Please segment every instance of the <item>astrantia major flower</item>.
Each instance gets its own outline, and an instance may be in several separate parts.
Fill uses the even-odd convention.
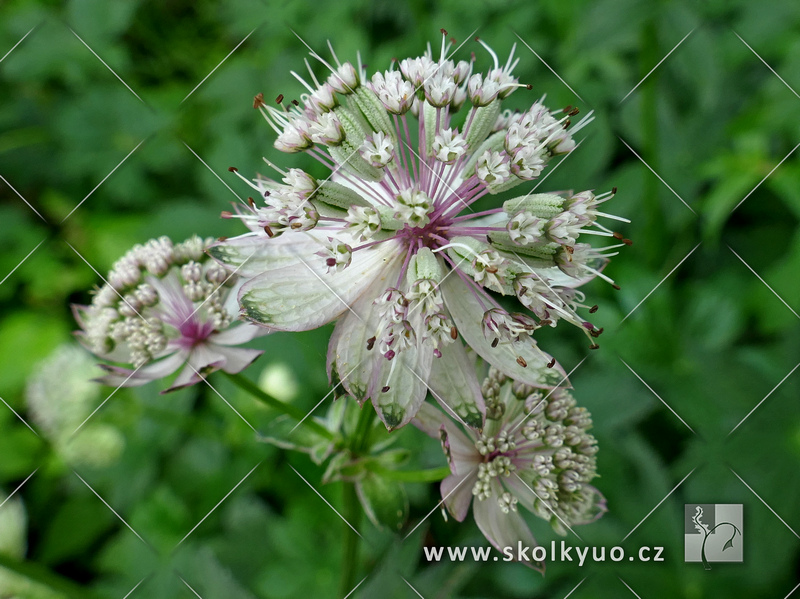
[[[429,48],[424,56],[402,60],[393,68],[369,77],[361,64],[340,63],[334,53],[335,67],[313,53],[332,73],[321,83],[310,70],[312,83],[301,80],[308,90],[300,102],[267,106],[260,95],[255,103],[278,135],[274,146],[283,152],[307,152],[332,171],[323,181],[296,168],[283,172],[281,182],[260,177],[248,182],[258,198],[222,216],[240,218],[251,232],[212,246],[209,253],[247,279],[239,295],[243,317],[272,329],[290,331],[309,330],[338,319],[330,344],[328,362],[330,377],[361,401],[370,398],[389,429],[409,423],[430,389],[439,400],[445,395],[458,405],[450,407],[473,426],[481,426],[485,411],[477,380],[466,356],[465,344],[506,374],[535,387],[551,388],[563,379],[563,370],[535,345],[533,330],[561,319],[577,324],[591,339],[599,331],[575,312],[585,304],[577,286],[599,274],[608,258],[607,252],[576,241],[584,233],[612,236],[612,231],[597,223],[599,205],[613,194],[522,195],[493,210],[475,213],[470,206],[482,197],[503,192],[539,176],[551,158],[576,147],[571,135],[591,120],[590,116],[568,128],[577,111],[552,112],[536,101],[526,112],[502,111],[502,100],[522,85],[511,73],[518,61],[511,55],[504,66],[484,43],[495,64],[486,74],[473,73],[474,62],[455,62],[447,56],[450,46],[444,41],[437,61]],[[517,297],[537,318],[506,311],[491,292]],[[462,119],[455,114],[468,99],[471,105]]]
[[[204,240],[196,236],[176,245],[167,237],[150,240],[143,245],[137,245],[116,262],[104,285],[97,290],[89,306],[73,306],[74,315],[81,328],[76,334],[83,345],[101,359],[130,366],[100,365],[108,373],[98,381],[111,385],[138,386],[167,376],[184,367],[168,390],[173,390],[197,383],[210,372],[220,369],[230,373],[237,373],[254,361],[262,352],[258,350],[235,347],[269,331],[249,323],[237,322],[236,277],[204,253],[214,239]]]
[[[482,386],[487,410],[485,427],[479,432],[469,427],[462,429],[433,406],[423,406],[413,422],[430,435],[440,439],[452,473],[441,484],[441,494],[449,513],[459,521],[464,521],[471,503],[474,518],[481,531],[494,547],[501,551],[508,547],[535,547],[536,542],[518,509],[522,507],[548,522],[557,533],[564,535],[570,527],[594,521],[606,511],[605,500],[598,490],[589,483],[596,475],[596,441],[588,431],[593,423],[587,410],[578,406],[568,391],[559,388],[543,393],[517,381],[513,381],[495,369],[491,369]],[[543,563],[530,563],[534,568],[543,569]]]

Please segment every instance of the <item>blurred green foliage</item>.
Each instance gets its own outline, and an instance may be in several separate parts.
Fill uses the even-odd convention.
[[[308,44],[319,51],[330,38],[339,55],[382,67],[394,57],[416,55],[445,28],[460,42],[478,34],[504,56],[516,42],[521,62],[516,73],[535,90],[513,94],[508,104],[520,107],[546,92],[549,106],[576,105],[597,115],[582,144],[542,185],[542,190],[620,187],[609,211],[632,219],[623,232],[635,241],[607,269],[623,288],[617,292],[597,281],[586,290],[604,332],[600,351],[589,353],[577,331],[545,332],[541,344],[571,370],[576,397],[593,412],[599,446],[599,487],[609,500],[609,513],[570,544],[665,547],[665,563],[550,564],[545,578],[516,564],[425,563],[421,545],[486,545],[475,524],[444,521],[436,511],[407,537],[438,501],[437,485],[409,484],[410,521],[399,534],[377,529],[363,518],[359,597],[414,597],[412,586],[424,597],[563,597],[585,579],[570,597],[631,597],[620,578],[641,598],[785,597],[799,579],[800,419],[798,415],[800,340],[800,153],[791,153],[800,135],[800,16],[794,0],[689,3],[630,0],[555,2],[378,0],[341,2],[72,0],[63,3],[8,0],[0,10],[0,156],[0,278],[0,395],[8,406],[0,405],[0,486],[9,494],[36,471],[18,492],[28,512],[27,562],[0,561],[0,597],[126,596],[177,597],[233,598],[336,597],[344,524],[291,468],[295,468],[335,506],[340,504],[341,483],[320,484],[323,470],[304,456],[257,442],[250,427],[209,388],[196,387],[164,397],[154,386],[116,392],[92,417],[123,432],[126,449],[110,466],[72,466],[25,426],[24,386],[38,363],[71,337],[70,302],[86,302],[91,287],[130,246],[156,236],[234,235],[236,225],[217,216],[247,190],[225,170],[232,164],[248,175],[265,170],[262,155],[281,165],[317,166],[272,150],[272,132],[251,108],[254,94],[297,96],[302,90],[288,71],[302,71]],[[706,570],[683,561],[683,503],[744,503],[745,562]],[[267,351],[252,373],[271,363],[285,363],[298,381],[297,405],[308,411],[328,392],[324,369],[327,329],[299,335],[274,335],[257,342]],[[213,385],[254,427],[265,431],[277,416],[220,378]],[[417,468],[444,465],[439,447],[416,430],[403,430],[398,445],[412,450]],[[490,64],[478,45],[467,41],[460,54]],[[541,521],[531,523],[542,544],[556,537]],[[130,530],[90,491],[89,485],[130,525]]]

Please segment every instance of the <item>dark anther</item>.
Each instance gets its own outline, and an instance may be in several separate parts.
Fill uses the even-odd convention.
[[[499,340],[500,339],[496,338],[492,341],[491,346],[492,348],[496,348],[499,342]]]
[[[264,228],[265,233],[271,238],[275,235],[274,234],[270,227],[267,225],[265,225]]]
[[[456,327],[452,326],[450,329],[450,336],[453,340],[457,340],[458,338],[458,332]]]
[[[612,288],[614,288],[616,290],[620,290],[621,288],[620,286],[616,284],[612,284]]]
[[[448,32],[443,28],[441,28],[440,31],[444,36],[447,36],[448,34]]]
[[[476,42],[480,42],[480,38],[476,36],[475,38],[474,38]]]
[[[486,271],[492,274],[494,274],[498,272],[498,268],[495,266],[488,266],[487,268],[486,266]]]
[[[299,106],[299,102],[295,99],[294,99],[291,101],[294,106]]]
[[[248,197],[248,204],[249,204],[251,208],[255,208],[255,202],[253,198],[252,197]]]
[[[227,241],[228,237],[222,236],[223,237],[219,237],[218,240],[219,242],[223,242]]]
[[[633,243],[632,240],[628,239],[629,238],[625,238],[621,240],[622,242],[623,243],[628,246],[632,246]]]
[[[572,105],[569,105],[563,109],[563,113],[567,114],[570,113],[573,108]]]
[[[613,189],[611,190],[613,195],[615,195],[617,192],[617,187],[615,186],[611,188]]]
[[[542,319],[544,320],[540,320],[539,325],[540,327],[549,326],[551,323],[552,325],[552,320],[548,319]]]
[[[279,94],[276,99],[276,103],[280,105],[283,101],[284,100],[284,96],[283,94]]]
[[[594,350],[599,349],[600,346],[597,344],[593,344],[589,346],[590,351],[591,350]]]
[[[518,356],[516,360],[516,361],[522,368],[527,367],[527,363],[522,356]]]
[[[597,312],[598,308],[598,305],[593,305],[589,310],[589,312],[593,314],[593,313]]]
[[[617,232],[613,232],[612,235],[614,238],[618,240],[622,240],[624,236],[621,233]]]
[[[579,114],[580,110],[578,107],[574,107],[568,114],[568,116],[574,116],[578,114]]]
[[[367,350],[372,350],[376,341],[376,337],[373,336],[367,340]]]
[[[571,121],[568,117],[564,123],[563,128],[566,129],[570,126],[571,122]]]
[[[556,362],[556,358],[552,358],[550,362],[547,365],[548,368],[553,368]]]
[[[390,386],[387,385],[387,386],[382,387],[381,391],[383,392],[381,393],[386,393],[390,390]]]
[[[263,97],[263,93],[259,93],[254,97],[253,108],[256,109],[266,105],[265,104]]]
[[[572,246],[564,246],[568,254],[572,255],[574,252],[574,247]]]
[[[326,264],[328,267],[332,267],[336,265],[336,259],[331,257],[326,259]]]
[[[526,86],[525,86],[527,90],[532,90],[533,88],[532,84],[526,84]]]
[[[230,172],[238,172],[238,169],[235,167],[232,166],[228,168],[229,173]]]

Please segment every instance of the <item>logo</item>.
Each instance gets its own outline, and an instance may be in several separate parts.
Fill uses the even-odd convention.
[[[742,504],[685,504],[685,562],[702,562],[706,571],[711,569],[711,562],[743,562],[743,508]]]

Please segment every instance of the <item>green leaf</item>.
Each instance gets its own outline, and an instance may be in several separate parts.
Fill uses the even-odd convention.
[[[388,479],[374,473],[370,473],[356,483],[356,490],[359,498],[369,519],[379,528],[386,527],[390,530],[395,531],[400,530],[408,517],[409,505],[405,489],[402,483]]]

